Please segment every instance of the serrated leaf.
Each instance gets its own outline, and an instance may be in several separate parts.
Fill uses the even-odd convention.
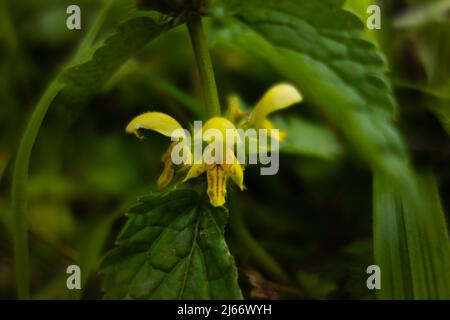
[[[361,20],[365,20],[369,17],[368,10],[370,6],[376,4],[371,0],[346,0],[343,7],[347,10],[353,13],[358,16]],[[365,28],[363,35],[363,38],[376,44],[377,36],[380,30],[374,29]]]
[[[327,2],[307,0],[303,1],[269,0],[262,2],[254,0],[244,2],[241,10],[234,16],[242,23],[236,27],[232,36],[228,39],[231,43],[268,60],[287,78],[294,82],[306,97],[316,105],[340,127],[350,141],[357,145],[357,150],[369,161],[385,152],[392,152],[403,158],[406,154],[404,146],[398,132],[393,125],[393,112],[396,106],[390,83],[385,73],[385,58],[378,52],[373,44],[360,38],[364,26],[355,15]]]
[[[131,57],[142,49],[152,40],[171,27],[169,24],[159,24],[152,18],[144,16],[132,18],[119,24],[115,33],[106,38],[104,42],[98,47],[94,49],[92,56],[85,62],[81,64],[73,66],[61,74],[59,81],[64,84],[64,88],[54,101],[57,105],[63,105],[64,111],[69,113],[69,118],[73,118],[92,96],[97,93],[121,66]]]
[[[374,209],[374,219],[379,221],[380,217],[389,217],[384,232],[374,236],[375,246],[380,247],[394,237],[397,246],[386,260],[380,260],[379,254],[374,262],[411,271],[411,277],[403,276],[401,269],[396,271],[405,282],[387,294],[397,298],[412,297],[419,299],[432,298],[449,298],[449,286],[439,284],[441,277],[447,278],[449,269],[448,252],[448,242],[440,243],[435,240],[449,238],[445,223],[433,233],[423,227],[429,210],[433,210],[434,224],[442,223],[444,215],[437,204],[427,205],[426,195],[422,190],[410,164],[409,156],[400,135],[393,122],[393,115],[396,105],[390,83],[385,73],[386,67],[383,56],[378,52],[373,44],[362,39],[363,25],[354,15],[326,2],[311,0],[296,1],[280,0],[268,0],[264,1],[248,0],[234,16],[240,23],[229,23],[234,30],[227,40],[236,46],[270,61],[284,76],[295,84],[313,104],[335,124],[377,174],[381,174],[393,192],[391,203]],[[389,216],[389,212],[396,212],[393,202],[399,202],[406,208],[393,218]],[[407,255],[401,252],[404,248],[408,248]]]
[[[237,281],[237,271],[224,239],[224,229],[229,215],[225,209],[212,207],[194,190],[183,189],[144,198],[129,210],[129,219],[118,238],[117,247],[107,254],[102,264],[102,272],[104,276],[105,299],[241,299],[242,297]]]

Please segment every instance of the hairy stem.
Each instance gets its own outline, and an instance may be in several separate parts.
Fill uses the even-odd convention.
[[[217,89],[215,79],[213,67],[207,42],[204,32],[202,22],[202,17],[197,13],[191,13],[188,18],[187,24],[198,68],[206,111],[208,117],[220,116],[221,112]]]

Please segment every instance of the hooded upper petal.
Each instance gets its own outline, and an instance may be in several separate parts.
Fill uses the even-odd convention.
[[[211,139],[208,134],[208,130],[216,130],[220,137],[216,137],[216,134],[211,134],[215,138],[221,138],[221,142],[225,141],[224,148],[225,146],[229,147],[237,143],[240,143],[240,137],[234,124],[229,120],[223,117],[213,117],[208,120],[202,127],[203,140],[205,141],[212,142]],[[228,138],[227,134],[231,135]]]
[[[249,122],[254,125],[258,127],[263,127],[265,118],[272,112],[286,108],[294,104],[302,101],[303,99],[299,91],[293,86],[289,84],[278,84],[269,89],[260,100],[256,105],[251,114]]]
[[[139,129],[146,129],[155,131],[160,133],[166,136],[185,137],[184,132],[182,126],[172,117],[164,113],[158,112],[148,112],[140,115],[136,117],[130,121],[126,128],[126,132],[130,134],[135,134],[138,138],[142,138],[142,135],[139,134]]]

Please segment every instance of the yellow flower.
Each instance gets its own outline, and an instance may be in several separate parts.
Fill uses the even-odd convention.
[[[173,132],[181,132],[178,134],[181,138],[183,128],[175,119],[168,115],[160,112],[148,112],[140,115],[136,117],[127,125],[126,130],[127,134],[135,134],[138,138],[142,139],[144,137],[139,133],[139,129],[147,129],[156,131],[168,137],[172,136]]]
[[[270,134],[274,127],[271,121],[266,118],[271,114],[276,111],[284,109],[302,101],[303,99],[299,91],[293,86],[289,84],[282,83],[274,86],[268,90],[256,105],[248,117],[248,124],[257,129],[267,129]],[[238,99],[234,97],[230,98],[229,111],[230,117],[234,119],[239,119],[243,116],[240,110]],[[286,136],[286,132],[279,132],[279,140],[284,140]]]
[[[187,143],[187,137],[182,127],[175,119],[168,115],[160,112],[147,112],[135,117],[127,126],[125,131],[129,134],[135,134],[140,139],[144,138],[139,132],[140,129],[146,129],[158,132],[166,136],[181,139]],[[177,142],[173,142],[169,147],[166,152],[162,155],[161,160],[164,164],[164,169],[157,181],[158,188],[164,188],[170,183],[174,175],[174,170],[171,156],[172,152],[172,149]],[[188,149],[186,144],[183,148],[184,155],[190,158],[190,150]]]
[[[184,181],[197,177],[206,172],[207,178],[207,194],[213,206],[224,206],[227,192],[227,182],[229,177],[242,190],[244,189],[243,180],[243,170],[232,150],[234,145],[238,140],[239,142],[235,126],[228,120],[222,117],[215,117],[208,120],[202,128],[202,132],[206,132],[210,129],[216,129],[221,134],[213,138],[203,137],[203,140],[209,142],[208,146],[205,150],[205,154],[203,154],[201,159],[192,165],[185,178]],[[208,147],[213,147],[216,142],[217,144],[212,153],[207,152]],[[227,130],[232,133],[232,139],[228,141]],[[225,137],[225,141],[221,140]],[[220,161],[216,161],[219,157]]]
[[[195,132],[194,139],[194,146],[198,140],[201,146],[204,141],[207,145],[199,159],[193,159],[191,147],[191,137],[173,117],[160,112],[147,112],[136,117],[126,126],[126,133],[134,134],[142,140],[143,136],[139,133],[139,129],[147,129],[155,131],[178,141],[172,143],[161,158],[164,165],[164,169],[157,182],[159,188],[165,187],[172,181],[175,171],[174,164],[190,166],[183,182],[200,176],[205,172],[207,179],[207,192],[210,202],[213,206],[223,206],[227,195],[227,182],[229,177],[242,191],[244,189],[243,178],[243,167],[238,161],[234,152],[236,145],[241,143],[240,138],[236,130],[236,125],[240,128],[252,127],[256,129],[267,129],[269,134],[272,134],[273,125],[267,118],[272,112],[286,108],[302,101],[302,96],[294,86],[287,84],[280,84],[269,89],[256,105],[251,113],[241,111],[238,98],[234,95],[229,101],[229,108],[227,114],[228,119],[223,117],[213,117],[204,124],[200,132]],[[179,155],[178,151],[183,154],[181,163],[174,163],[172,157],[174,153]],[[275,137],[281,141],[286,135],[284,131]],[[217,135],[210,133],[216,131]],[[180,141],[182,141],[180,150]]]

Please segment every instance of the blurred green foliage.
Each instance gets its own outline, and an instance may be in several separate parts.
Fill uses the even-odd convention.
[[[124,135],[125,124],[134,116],[145,111],[156,110],[171,114],[188,127],[192,119],[201,116],[199,82],[186,28],[182,26],[157,39],[127,62],[87,105],[76,99],[69,109],[54,105],[46,118],[33,151],[30,170],[28,216],[30,243],[32,298],[98,298],[102,297],[98,268],[102,256],[110,249],[125,220],[122,215],[134,199],[156,189],[155,183],[162,167],[160,157],[168,141],[154,133],[142,142]],[[337,299],[372,299],[376,296],[366,288],[366,267],[374,263],[372,205],[372,174],[347,136],[353,132],[346,132],[327,115],[327,104],[317,108],[309,100],[290,111],[278,123],[291,128],[281,160],[279,175],[261,177],[257,168],[246,169],[246,191],[237,195],[237,208],[251,233],[293,279],[289,284],[278,283],[249,256],[232,230],[226,233],[231,251],[239,267],[241,287],[246,298],[251,298],[255,284],[244,270],[249,267],[257,269],[259,286],[272,288],[280,298]],[[429,173],[420,179],[420,186],[430,205],[445,213],[450,206],[450,27],[447,1],[379,0],[382,11],[382,30],[372,32],[366,37],[377,40],[389,63],[389,75],[398,104],[394,125],[399,128],[414,166]],[[0,0],[0,298],[16,297],[10,207],[12,164],[20,136],[35,105],[48,83],[70,58],[95,17],[103,1],[77,1],[83,12],[82,31],[70,31],[65,28],[65,9],[72,1],[61,0],[23,1]],[[253,104],[270,85],[285,79],[286,74],[262,59],[221,41],[230,32],[214,24],[209,29],[219,91],[223,104],[230,93],[237,93],[245,101]],[[65,268],[72,263],[80,264],[84,273],[82,292],[69,292],[65,285]],[[113,8],[98,37],[103,40],[125,18],[137,14],[118,6]],[[376,180],[376,190],[387,193],[387,199],[374,196],[380,206],[386,205],[394,214],[403,208],[390,197],[392,185],[383,187],[384,180]],[[366,13],[349,2],[347,6],[363,19]],[[124,6],[131,7],[131,1],[120,0]],[[332,106],[336,101],[320,101]],[[439,247],[435,247],[430,251],[439,254]],[[374,125],[375,135],[381,128]]]

